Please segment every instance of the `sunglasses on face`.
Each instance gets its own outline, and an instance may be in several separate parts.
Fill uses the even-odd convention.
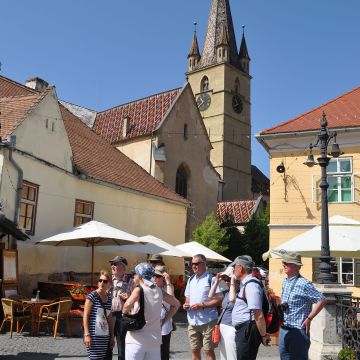
[[[163,276],[162,275],[154,274],[154,277],[159,278],[163,278]]]
[[[192,266],[198,266],[204,263],[202,262],[196,262],[198,263],[194,262],[196,263],[192,263]]]
[[[98,282],[101,283],[107,284],[108,282],[108,280],[106,279],[99,279]]]

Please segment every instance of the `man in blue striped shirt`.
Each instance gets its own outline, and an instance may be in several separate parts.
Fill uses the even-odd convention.
[[[284,315],[284,323],[280,331],[280,336],[279,349],[281,360],[308,360],[308,352],[310,345],[310,327],[312,319],[319,313],[326,303],[325,297],[317,290],[311,282],[300,275],[300,271],[302,264],[300,255],[296,253],[285,253],[282,260],[284,271],[287,276],[283,282],[281,302]]]

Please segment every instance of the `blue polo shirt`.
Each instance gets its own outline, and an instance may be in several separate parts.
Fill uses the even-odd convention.
[[[208,296],[211,286],[215,280],[213,276],[210,285],[209,283],[209,279],[211,276],[207,271],[200,276],[193,276],[193,278],[187,282],[187,285],[185,291],[185,296],[189,298],[189,302],[190,306],[199,303],[209,300]],[[188,323],[193,326],[204,325],[218,318],[217,307],[212,307],[208,308],[196,310],[188,310],[187,315]],[[218,288],[216,292],[219,293],[222,291]]]

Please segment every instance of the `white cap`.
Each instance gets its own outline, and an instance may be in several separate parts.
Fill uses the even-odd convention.
[[[227,276],[231,278],[233,276],[233,272],[234,268],[232,266],[228,266],[225,271],[220,274],[223,275]]]

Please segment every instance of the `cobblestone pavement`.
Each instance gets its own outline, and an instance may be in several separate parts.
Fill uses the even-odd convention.
[[[9,338],[9,333],[0,334],[0,359],[3,360],[61,360],[87,359],[86,352],[81,338],[65,338],[61,332],[55,341],[51,335],[45,335],[42,333],[40,337],[33,337],[28,334],[25,329],[24,333],[19,335],[15,333],[12,339]],[[185,318],[183,312],[176,315],[177,325],[177,330],[172,333],[171,344],[171,359],[191,360],[191,354],[186,332],[187,327]],[[272,347],[266,348],[261,345],[258,357],[259,360],[263,360],[268,359],[272,360],[279,359],[277,351],[277,347]],[[117,359],[116,353],[112,359]]]

